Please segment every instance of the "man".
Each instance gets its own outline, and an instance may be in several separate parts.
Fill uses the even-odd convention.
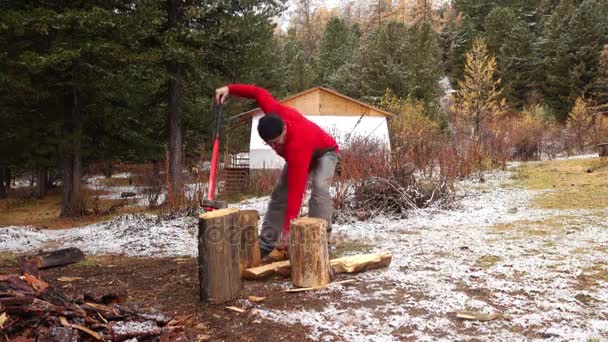
[[[312,177],[312,188],[308,216],[326,219],[329,234],[331,230],[332,205],[329,188],[338,159],[338,147],[336,141],[316,124],[307,119],[294,109],[280,103],[265,89],[251,85],[231,84],[216,90],[216,102],[222,104],[229,94],[246,98],[254,99],[265,114],[259,121],[258,130],[260,137],[280,155],[286,162],[278,182],[273,190],[266,214],[263,221],[260,242],[262,258],[271,252],[275,246],[282,248],[286,246],[290,228],[290,222],[298,216],[306,186],[308,175]]]

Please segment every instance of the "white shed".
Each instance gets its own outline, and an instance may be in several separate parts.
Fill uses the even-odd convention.
[[[384,144],[390,149],[389,134],[387,120],[392,114],[324,87],[315,87],[282,100],[282,103],[295,109],[304,115],[308,119],[314,122],[335,138],[340,148],[345,148],[354,137],[369,138]],[[257,124],[263,113],[260,108],[252,110],[253,116],[250,140],[249,161],[250,169],[270,169],[281,168],[285,161],[273,151],[259,136],[257,132]]]

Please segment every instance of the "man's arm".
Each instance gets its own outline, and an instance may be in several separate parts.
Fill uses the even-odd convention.
[[[312,151],[301,151],[303,152],[293,154],[293,157],[288,157],[287,161],[287,186],[288,190],[287,201],[287,206],[285,214],[285,219],[283,229],[283,233],[288,233],[290,229],[290,221],[298,217],[306,187],[309,165],[310,164]]]
[[[228,96],[229,94],[237,96],[256,100],[257,103],[265,113],[278,113],[277,109],[281,105],[266,89],[252,85],[238,84],[229,84],[231,85],[216,89],[216,102],[222,104]]]

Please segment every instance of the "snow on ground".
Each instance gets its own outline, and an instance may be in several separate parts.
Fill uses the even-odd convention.
[[[333,238],[341,242],[367,245],[371,251],[393,251],[393,259],[389,268],[355,275],[356,285],[334,287],[320,292],[299,294],[299,301],[323,299],[326,305],[319,309],[272,310],[260,305],[253,312],[260,317],[289,325],[297,322],[312,329],[311,339],[332,341],[337,335],[348,341],[396,341],[413,339],[425,341],[444,341],[476,339],[501,341],[540,340],[564,340],[583,341],[608,339],[608,315],[605,308],[608,301],[608,222],[605,211],[530,209],[530,200],[539,193],[505,186],[510,180],[508,171],[486,175],[484,184],[469,181],[462,184],[462,198],[454,210],[427,209],[418,211],[406,220],[378,219],[368,222],[334,226]],[[59,246],[76,246],[91,254],[159,255],[196,256],[196,218],[183,218],[167,221],[157,221],[154,216],[123,216],[110,222],[68,230],[41,231],[22,227],[0,228],[0,251],[20,252]],[[455,318],[455,313],[463,310],[506,314],[509,318],[489,322],[461,321]],[[238,206],[265,212],[268,197],[243,202]]]

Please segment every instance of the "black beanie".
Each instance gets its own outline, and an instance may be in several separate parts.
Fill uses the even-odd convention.
[[[258,132],[261,138],[265,141],[273,139],[281,135],[282,131],[283,133],[284,124],[283,120],[277,115],[265,115],[259,120],[258,127]]]

